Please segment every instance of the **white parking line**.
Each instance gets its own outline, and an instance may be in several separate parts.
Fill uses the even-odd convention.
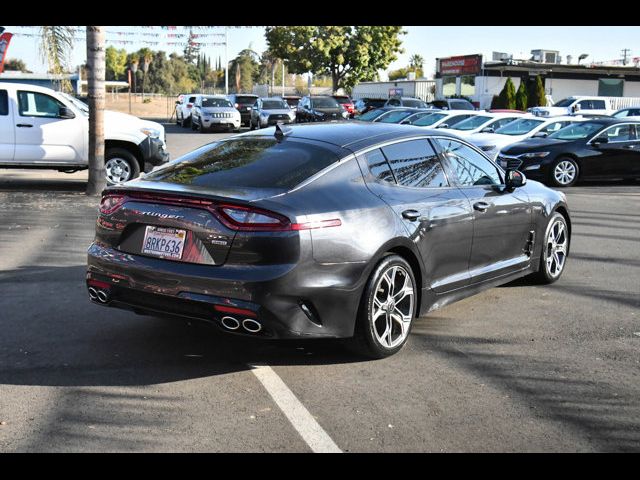
[[[273,369],[268,366],[251,365],[252,371],[296,430],[314,453],[343,453],[339,448],[304,406],[291,391]]]

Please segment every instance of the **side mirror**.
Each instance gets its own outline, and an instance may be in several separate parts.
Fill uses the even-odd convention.
[[[179,105],[180,103],[180,101],[178,100],[174,102],[176,103],[174,104]]]
[[[513,190],[520,187],[524,186],[526,183],[526,178],[524,174],[518,170],[507,170],[505,174],[505,186],[507,190]]]
[[[534,137],[532,138],[546,138],[548,135],[548,133],[544,132],[538,132],[532,136]]]
[[[495,133],[495,131],[493,127],[486,127],[481,130],[482,133]]]
[[[447,123],[443,123],[439,125],[435,128],[449,128],[449,125]]]
[[[610,143],[609,142],[608,137],[604,136],[601,136],[596,138],[592,141],[593,145],[604,144]]]
[[[75,114],[69,109],[66,107],[60,107],[59,110],[58,117],[60,118],[67,119],[71,119],[75,118]]]
[[[578,104],[577,104],[572,107],[573,112],[576,113],[580,111],[581,110],[581,106]]]

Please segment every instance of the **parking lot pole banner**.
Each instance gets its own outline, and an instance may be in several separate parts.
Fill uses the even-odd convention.
[[[6,54],[11,39],[13,35],[7,32],[5,32],[0,35],[0,73],[3,73],[4,63]]]

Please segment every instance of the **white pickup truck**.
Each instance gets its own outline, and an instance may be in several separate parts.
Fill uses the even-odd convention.
[[[71,96],[48,88],[27,84],[0,82],[0,168],[28,168],[51,169],[69,173],[88,168],[88,146],[89,140],[88,109],[87,105]],[[110,185],[125,182],[138,176],[141,171],[147,172],[156,166],[167,162],[169,158],[166,147],[164,126],[156,122],[146,121],[124,113],[104,111],[105,163],[107,181]]]
[[[640,105],[640,98],[624,97],[581,96],[570,96],[559,101],[552,106],[540,107],[534,107],[527,110],[536,116],[547,117],[576,114],[589,115],[611,115],[620,108]]]

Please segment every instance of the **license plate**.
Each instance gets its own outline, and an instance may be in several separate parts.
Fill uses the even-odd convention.
[[[147,226],[142,246],[142,253],[165,258],[181,259],[183,251],[186,234],[185,230],[163,227]]]

